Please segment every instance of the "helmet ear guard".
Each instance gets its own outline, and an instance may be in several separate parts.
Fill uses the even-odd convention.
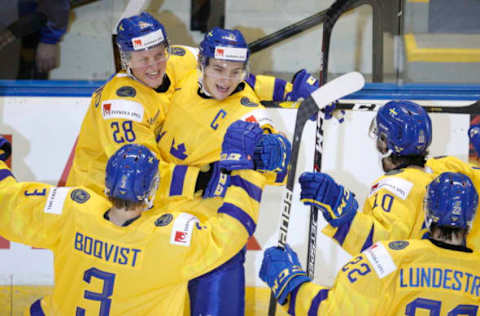
[[[478,203],[478,194],[470,178],[460,173],[444,172],[434,179],[427,187],[427,192],[424,200],[425,222],[428,229],[433,224],[440,226],[469,230],[477,209]]]

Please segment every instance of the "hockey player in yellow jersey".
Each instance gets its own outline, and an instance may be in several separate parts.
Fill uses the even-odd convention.
[[[478,192],[480,189],[480,171],[477,165],[465,162],[456,157],[450,156],[441,156],[439,157],[435,157],[427,160],[427,166],[436,174],[449,171],[454,172],[458,172],[466,175],[471,178]],[[467,246],[471,248],[475,251],[480,251],[480,216],[476,216],[473,222],[472,228],[467,238]],[[478,155],[480,152],[480,125],[476,124],[469,127],[468,135],[473,146]]]
[[[185,46],[170,46],[165,29],[154,17],[147,13],[121,19],[118,28],[117,44],[120,52],[123,70],[116,74],[94,93],[82,124],[76,146],[72,165],[66,181],[66,185],[83,185],[102,195],[105,165],[108,159],[118,148],[127,143],[135,143],[144,145],[158,155],[157,141],[163,136],[160,130],[174,91],[182,78],[197,67],[197,59],[198,49]],[[295,77],[292,84],[270,76],[255,76],[250,74],[247,81],[261,97],[267,100],[295,100],[306,97],[318,86],[318,82],[303,69]],[[170,192],[174,198],[192,199],[199,169],[194,166],[177,168],[172,164],[165,164],[161,161],[162,182],[156,200],[170,198]],[[180,193],[176,190],[170,191],[171,186],[181,187]]]
[[[480,254],[465,246],[465,239],[468,235],[478,204],[478,195],[470,179],[463,174],[447,172],[436,177],[427,188],[425,208],[425,223],[431,237],[421,240],[417,239],[377,242],[344,265],[331,288],[323,287],[312,283],[303,270],[296,254],[288,245],[285,250],[274,247],[266,249],[260,271],[260,278],[269,285],[278,301],[290,315],[302,316],[327,315],[446,315],[477,315],[480,304],[480,274],[478,268]]]
[[[81,127],[75,151],[74,161],[66,185],[83,185],[100,194],[104,191],[105,166],[108,159],[118,148],[129,143],[138,143],[147,147],[158,156],[157,138],[175,87],[176,81],[185,73],[196,66],[196,58],[192,53],[179,47],[170,48],[166,32],[162,24],[146,13],[121,20],[118,26],[118,32],[117,43],[120,48],[121,59],[124,70],[116,74],[93,94],[92,99]],[[172,168],[163,174],[163,179],[168,179]],[[169,186],[168,181],[164,180],[165,186]],[[183,55],[177,52],[183,50]]]
[[[247,77],[249,53],[248,46],[240,31],[214,28],[204,38],[200,44],[198,63],[199,69],[191,72],[179,83],[163,125],[159,142],[160,156],[162,160],[180,165],[194,166],[201,169],[195,189],[197,193],[193,200],[172,201],[173,205],[180,205],[198,211],[194,214],[200,218],[209,218],[211,214],[199,211],[217,207],[225,187],[225,182],[229,181],[228,175],[219,175],[219,170],[209,167],[221,159],[219,143],[231,122],[239,119],[251,122],[258,122],[266,132],[265,144],[278,143],[289,149],[289,141],[275,131],[272,123],[251,86],[245,81]],[[244,271],[245,249],[223,266],[191,282],[189,286],[191,315],[244,315],[245,305],[245,280]],[[265,147],[263,151],[256,153],[270,162],[278,161],[276,171],[266,173],[270,183],[282,183],[287,172],[288,156],[278,155]],[[270,170],[274,169],[256,165],[257,169]],[[308,81],[304,74],[299,74],[301,80]],[[210,205],[206,209],[200,205]],[[202,177],[209,181],[201,181]],[[204,176],[210,174],[214,176]]]
[[[415,103],[407,101],[390,101],[380,108],[370,127],[370,135],[375,138],[383,169],[385,174],[376,180],[371,187],[369,195],[364,204],[362,212],[357,212],[358,204],[353,193],[338,184],[328,175],[324,173],[304,172],[299,179],[302,189],[302,201],[308,205],[314,205],[319,208],[328,224],[322,232],[333,239],[344,249],[352,255],[368,248],[376,241],[391,239],[399,239],[422,238],[426,232],[422,207],[426,186],[433,178],[433,174],[425,167],[426,157],[432,137],[432,130],[431,119],[423,108]]]
[[[251,159],[222,160],[220,167],[231,172],[231,176],[236,178],[228,188],[222,205],[214,216],[206,221],[201,221],[184,210],[169,210],[163,213],[144,211],[153,201],[158,175],[158,160],[145,146],[130,144],[121,147],[108,161],[105,182],[107,199],[84,187],[56,187],[46,184],[30,182],[16,182],[7,166],[0,161],[0,197],[2,204],[0,215],[0,234],[10,240],[53,250],[55,276],[53,293],[33,303],[25,315],[137,315],[183,315],[188,280],[208,271],[229,259],[243,247],[249,236],[253,234],[258,216],[259,200],[265,181],[264,176],[255,171],[244,169],[254,166]],[[225,136],[224,145],[226,156],[253,157],[253,151],[263,131],[255,123],[235,122]],[[0,139],[0,147],[8,149],[8,143]],[[8,158],[3,149],[0,158]]]

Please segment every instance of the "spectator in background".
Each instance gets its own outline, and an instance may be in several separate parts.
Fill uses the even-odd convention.
[[[57,67],[59,63],[59,48],[58,44],[65,33],[67,28],[69,18],[70,2],[67,0],[18,0],[17,4],[18,20],[12,23],[2,30],[0,28],[0,55],[6,53],[4,49],[17,39],[21,39],[21,46],[19,54],[18,70],[17,79],[48,79],[48,75],[49,71]],[[3,12],[3,14],[15,14],[14,10],[14,6],[9,5],[3,6],[3,2],[8,0],[0,0],[1,7],[13,12]],[[15,66],[16,62],[11,64]]]

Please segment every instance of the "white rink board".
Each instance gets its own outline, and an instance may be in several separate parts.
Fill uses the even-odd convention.
[[[0,133],[13,135],[13,171],[19,181],[38,181],[57,184],[69,155],[89,102],[89,98],[47,97],[0,97]],[[337,180],[356,193],[361,206],[368,192],[369,184],[382,174],[373,142],[368,136],[368,127],[375,112],[356,112],[347,112],[345,123],[340,125],[334,121],[326,121],[323,166],[323,170],[329,173]],[[51,253],[47,250],[33,249],[27,246],[12,243],[10,249],[0,249],[0,285],[12,284],[42,285],[53,283],[53,265]],[[434,137],[430,151],[432,155],[449,154],[458,156],[465,161],[468,156],[468,139],[466,135],[469,124],[469,115],[432,114]],[[278,231],[283,189],[279,187],[268,187],[264,192],[260,217],[255,236],[262,249],[276,244],[278,237]],[[318,248],[316,260],[316,281],[321,284],[328,285],[332,284],[336,272],[348,258],[347,254],[319,232],[317,242]],[[298,202],[299,191],[296,185],[289,230],[288,241],[299,254],[300,261],[304,264],[306,258],[308,223],[308,209]],[[303,171],[312,170],[315,127],[315,122],[308,122],[305,128],[297,169],[297,178]],[[263,251],[247,251],[247,286],[264,286],[258,276]],[[273,118],[280,130],[285,130],[291,139],[293,132],[295,110],[270,110]],[[320,216],[320,229],[325,224]]]

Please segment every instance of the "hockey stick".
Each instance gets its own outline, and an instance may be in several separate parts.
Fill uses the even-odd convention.
[[[116,43],[117,32],[117,28],[120,21],[124,18],[139,14],[150,4],[150,0],[130,0],[127,5],[125,9],[118,20],[115,24],[112,31],[112,45],[114,60],[115,72],[121,71],[121,61],[119,49]]]
[[[321,49],[322,55],[321,69],[319,79],[319,83],[321,87],[327,81],[329,53],[331,34],[334,26],[339,17],[346,11],[348,10],[355,0],[336,0],[329,8],[326,13],[326,18],[323,24],[322,45]],[[314,276],[316,249],[318,218],[318,209],[312,205],[310,208],[309,228],[308,239],[307,258],[306,271],[308,276],[313,280]],[[317,121],[315,141],[314,162],[314,171],[321,172],[323,147],[324,132],[323,131],[323,119],[321,115],[317,115]]]
[[[361,89],[365,82],[363,76],[357,72],[351,72],[337,78],[327,83],[313,92],[310,96],[301,103],[297,112],[293,137],[292,144],[292,149],[290,165],[288,170],[286,187],[283,200],[279,237],[278,246],[284,248],[287,241],[287,235],[292,201],[293,191],[295,181],[296,169],[303,131],[305,124],[310,117],[332,102]],[[275,316],[276,302],[273,294],[271,294],[269,308],[269,316]]]
[[[427,112],[434,113],[461,114],[480,114],[480,101],[477,101],[471,104],[463,106],[442,106],[431,104],[425,105],[421,105]],[[384,104],[370,103],[344,103],[342,102],[337,104],[336,109],[342,110],[365,111],[376,111]],[[267,108],[272,108],[295,109],[299,107],[300,102],[282,102],[262,101],[262,105]]]

